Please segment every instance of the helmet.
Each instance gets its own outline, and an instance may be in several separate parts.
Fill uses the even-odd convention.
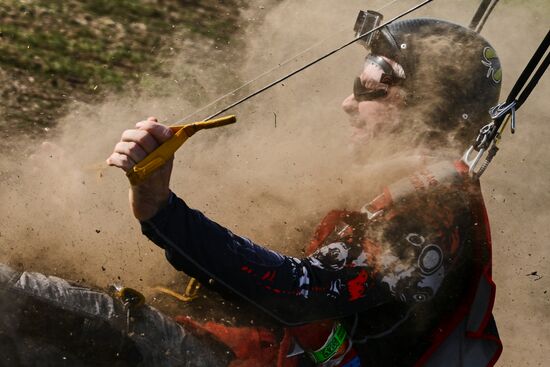
[[[402,65],[406,78],[400,83],[406,92],[406,101],[410,113],[428,125],[429,136],[442,138],[452,133],[455,140],[464,144],[472,143],[480,127],[490,120],[489,109],[498,103],[502,77],[500,62],[495,51],[487,41],[474,31],[459,25],[436,19],[421,18],[394,22],[382,28],[366,43],[371,55],[383,56],[393,60]],[[446,139],[439,140],[444,144]]]

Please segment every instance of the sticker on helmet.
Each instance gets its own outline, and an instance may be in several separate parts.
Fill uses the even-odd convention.
[[[418,260],[418,264],[423,274],[431,274],[438,270],[441,266],[443,261],[443,253],[439,246],[432,244],[425,247],[422,251],[420,255]]]
[[[486,77],[487,78],[491,77],[492,81],[497,84],[501,82],[502,78],[502,70],[496,52],[493,48],[489,47],[485,47],[483,50],[483,60],[480,62],[488,68],[487,72]]]

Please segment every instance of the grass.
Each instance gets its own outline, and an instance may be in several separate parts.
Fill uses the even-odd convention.
[[[102,91],[119,90],[128,83],[136,82],[144,72],[153,72],[159,69],[159,54],[168,43],[177,51],[178,43],[171,44],[171,40],[183,31],[219,42],[226,42],[234,35],[239,17],[239,9],[244,3],[240,0],[116,0],[65,0],[46,0],[22,1],[9,0],[0,2],[0,67],[8,81],[0,80],[0,111],[0,133],[6,132],[8,120],[11,131],[16,125],[19,131],[32,134],[39,133],[40,129],[54,125],[55,119],[65,112],[67,96],[87,102],[92,102],[101,98]]]

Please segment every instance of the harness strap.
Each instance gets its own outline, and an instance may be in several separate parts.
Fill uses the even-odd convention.
[[[513,87],[507,99],[507,104],[515,100],[517,101],[516,106],[516,111],[522,105],[536,85],[548,67],[550,60],[550,54],[549,54],[535,73],[521,94],[518,96],[535,69],[535,68],[546,52],[550,44],[550,31],[549,31],[535,52]]]

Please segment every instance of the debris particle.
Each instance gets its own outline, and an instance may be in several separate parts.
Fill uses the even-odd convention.
[[[538,281],[536,280],[540,280],[543,276],[539,275],[537,271],[533,271],[533,272],[526,274],[526,276],[531,276],[535,278],[532,280]]]

